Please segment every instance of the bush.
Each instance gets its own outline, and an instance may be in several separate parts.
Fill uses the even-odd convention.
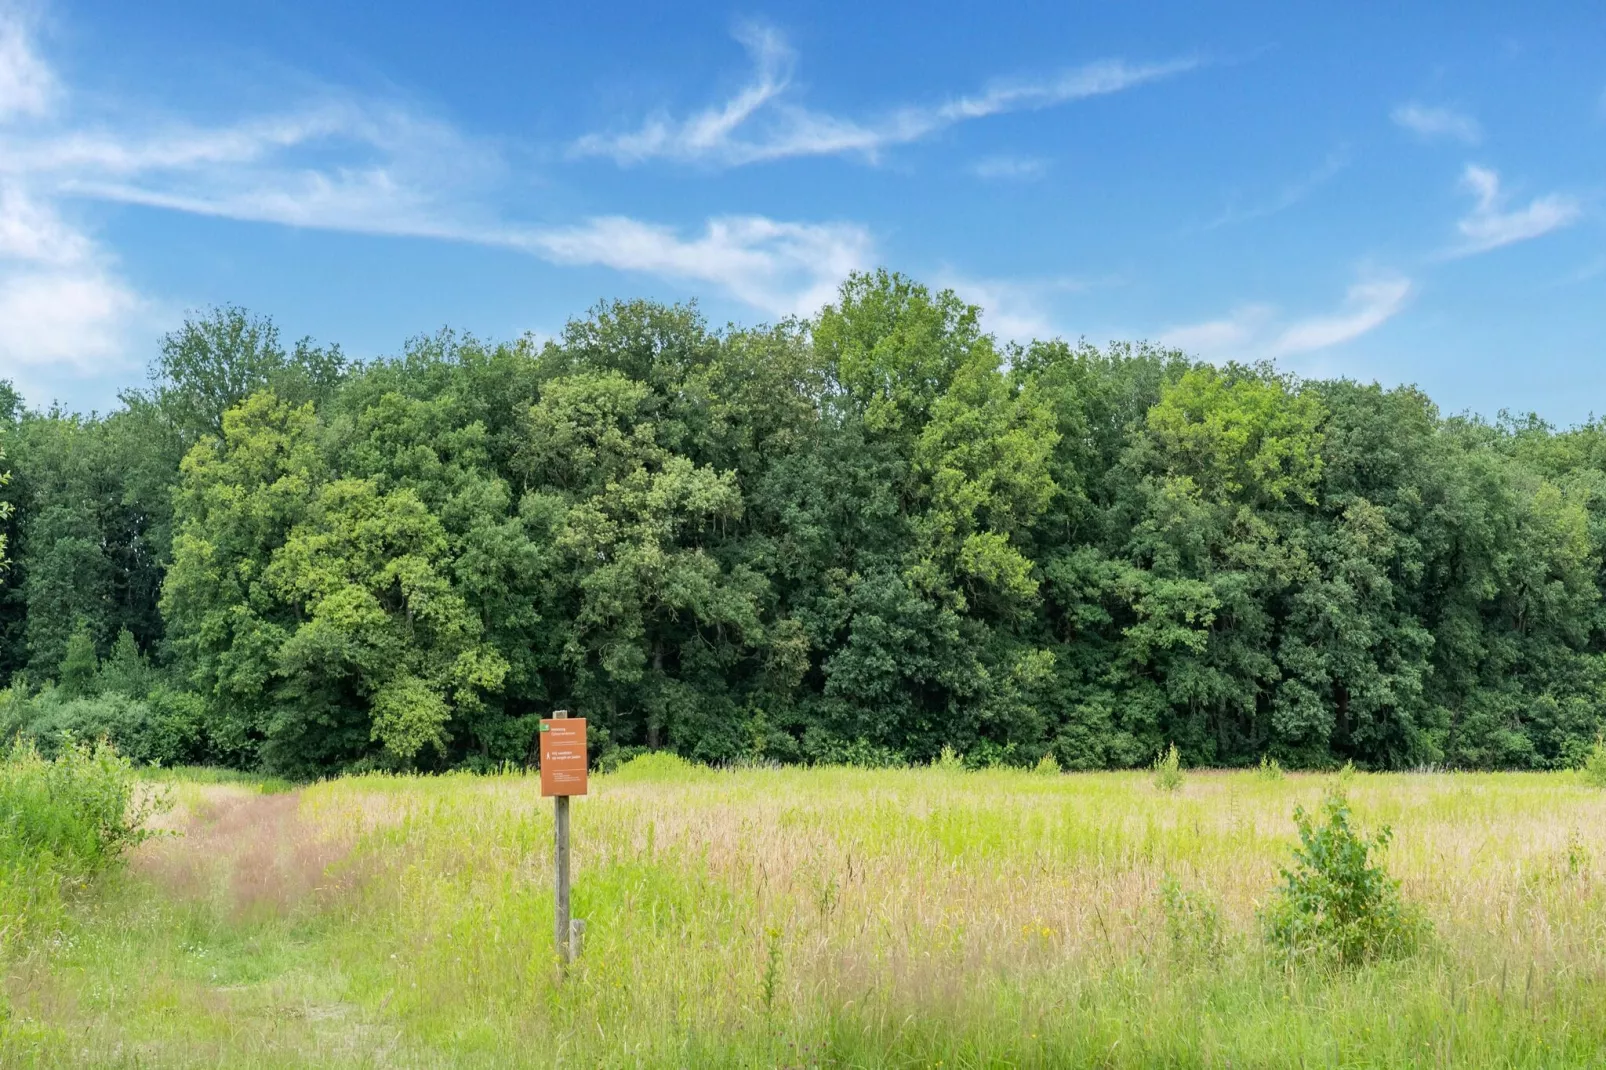
[[[1178,749],[1174,743],[1158,755],[1151,767],[1153,774],[1153,782],[1158,789],[1169,792],[1178,790],[1184,781]]]
[[[170,806],[170,795],[139,785],[130,763],[104,742],[92,748],[69,739],[53,759],[44,758],[31,741],[18,740],[0,763],[0,914],[7,922],[0,930],[0,960],[4,960],[19,937],[61,921],[64,889],[81,883],[118,862],[127,851],[153,834],[144,826],[150,817]]]
[[[1266,756],[1262,756],[1257,772],[1259,778],[1266,781],[1275,782],[1284,780],[1284,772],[1277,759]]]
[[[1585,782],[1595,787],[1606,788],[1606,741],[1598,735],[1596,741],[1586,755],[1580,771]]]
[[[69,740],[106,739],[133,762],[169,765],[193,762],[202,757],[204,704],[198,696],[156,684],[142,700],[117,691],[81,697],[70,696],[60,688],[48,688],[32,696],[24,683],[0,692],[0,740],[9,741],[19,736],[33,739],[44,758],[54,758]]]
[[[22,673],[14,675],[12,685],[0,691],[0,745],[7,745],[23,732],[33,715],[33,708],[29,687]]]
[[[1341,792],[1330,793],[1321,805],[1320,820],[1297,805],[1293,814],[1301,843],[1293,849],[1294,866],[1282,870],[1283,885],[1263,916],[1269,941],[1291,956],[1333,961],[1341,965],[1412,953],[1428,931],[1425,920],[1402,901],[1398,884],[1375,858],[1385,850],[1393,834],[1387,825],[1369,839],[1353,826],[1348,801]]]
[[[1038,775],[1051,777],[1059,775],[1062,771],[1058,762],[1052,753],[1045,753],[1032,770]]]
[[[71,748],[73,740],[107,740],[122,753],[132,755],[139,751],[149,713],[145,705],[122,695],[102,695],[91,697],[71,697],[58,688],[47,690],[33,700],[31,712],[19,734],[32,740],[45,758],[54,758]]]
[[[954,773],[960,773],[966,771],[966,766],[964,760],[951,745],[944,745],[938,757],[932,763],[932,768],[943,772]]]
[[[93,872],[116,862],[126,851],[153,835],[144,826],[146,820],[169,805],[164,794],[140,791],[131,763],[103,741],[92,747],[69,738],[53,759],[44,757],[30,739],[15,741],[0,768],[0,858],[13,862],[46,855],[69,870]]]

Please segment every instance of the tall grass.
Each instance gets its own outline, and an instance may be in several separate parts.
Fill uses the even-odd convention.
[[[285,793],[295,789],[296,783],[280,777],[268,776],[219,767],[186,765],[166,766],[135,766],[135,773],[143,780],[154,783],[173,784],[239,785],[264,794]]]
[[[1358,826],[1393,828],[1387,872],[1438,935],[1415,955],[1336,967],[1292,961],[1265,944],[1260,918],[1299,842],[1292,810],[1319,804],[1333,777],[1191,771],[1176,792],[1155,792],[1144,773],[1043,776],[1016,770],[706,769],[654,756],[592,780],[591,795],[574,803],[575,915],[588,921],[586,952],[561,981],[552,950],[551,806],[530,776],[353,777],[272,796],[235,784],[179,783],[178,836],[142,845],[129,872],[82,920],[71,947],[8,981],[14,1015],[0,1030],[0,1065],[137,1061],[154,1066],[399,1066],[1567,1066],[1606,1060],[1605,796],[1566,774],[1353,776],[1346,794]]]

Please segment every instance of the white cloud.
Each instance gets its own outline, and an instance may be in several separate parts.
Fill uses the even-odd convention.
[[[1262,303],[1242,306],[1223,318],[1170,328],[1160,333],[1159,341],[1164,345],[1209,358],[1236,359],[1255,359],[1258,340],[1275,314],[1275,309]]]
[[[1199,64],[1193,58],[1135,65],[1119,59],[1100,60],[1046,79],[998,81],[981,92],[932,105],[903,106],[868,121],[848,119],[812,111],[787,99],[796,63],[795,53],[776,29],[750,24],[736,34],[753,59],[751,80],[728,100],[678,120],[666,115],[650,117],[640,128],[625,133],[584,135],[571,146],[573,156],[607,156],[624,165],[656,158],[734,166],[798,156],[857,154],[873,161],[886,148],[913,142],[954,124],[1013,111],[1043,108],[1116,92],[1190,70]]]
[[[1004,341],[1025,342],[1062,336],[1066,333],[1055,314],[1056,299],[1068,294],[1083,292],[1094,286],[1106,285],[1114,280],[1090,280],[1066,277],[1050,278],[980,278],[945,271],[938,273],[937,282],[940,287],[953,290],[959,297],[980,307],[982,327]]]
[[[9,132],[0,125],[0,180],[8,176],[59,195],[95,198],[284,225],[425,236],[455,236],[461,229],[467,206],[500,181],[506,171],[497,154],[462,137],[445,123],[416,116],[396,107],[355,100],[330,99],[309,104],[297,111],[209,129],[160,119],[144,130],[82,130],[62,125],[47,131]]]
[[[81,230],[68,223],[52,205],[38,201],[19,185],[0,182],[0,376],[12,378],[32,395],[53,370],[82,378],[127,365],[124,356],[132,333],[141,322],[146,303],[115,271],[109,255]]]
[[[1392,275],[1356,283],[1349,288],[1341,308],[1336,313],[1315,316],[1294,322],[1279,333],[1270,345],[1269,356],[1276,357],[1294,355],[1320,350],[1349,341],[1373,330],[1402,311],[1413,289],[1411,281],[1405,277]]]
[[[576,155],[607,154],[623,160],[638,160],[660,155],[684,154],[693,156],[712,150],[726,142],[735,129],[767,103],[778,97],[790,82],[796,56],[777,31],[758,23],[739,26],[735,35],[754,60],[753,80],[724,104],[704,110],[677,124],[661,117],[650,119],[636,132],[613,136],[587,135],[573,147]]]
[[[33,395],[59,371],[73,377],[91,377],[122,361],[129,335],[145,303],[115,272],[111,258],[88,234],[65,218],[52,198],[37,194],[29,175],[16,162],[12,141],[3,135],[18,124],[32,124],[49,117],[61,96],[57,78],[33,48],[30,25],[17,11],[0,7],[0,373]]]
[[[40,203],[19,186],[0,182],[0,261],[18,261],[59,266],[87,260],[92,255],[92,244],[85,235],[69,226],[52,206]]]
[[[712,219],[700,236],[686,240],[672,229],[621,217],[596,218],[576,227],[531,232],[516,241],[559,263],[593,264],[690,281],[713,283],[746,303],[773,315],[810,314],[833,297],[837,286],[846,274],[872,265],[872,242],[866,230],[853,224],[803,224],[779,222],[755,215]]]
[[[981,159],[971,166],[971,173],[983,179],[998,180],[1030,181],[1040,179],[1046,174],[1048,166],[1047,161],[1039,158],[1004,155],[996,155]]]
[[[1288,321],[1279,317],[1277,308],[1264,304],[1245,305],[1223,318],[1168,329],[1159,335],[1159,342],[1211,360],[1251,360],[1284,358],[1322,350],[1355,339],[1375,329],[1404,310],[1414,289],[1411,279],[1393,273],[1365,278],[1350,286],[1338,310]]]
[[[121,363],[129,321],[140,311],[141,301],[129,287],[107,272],[92,269],[75,271],[41,271],[0,275],[0,361],[9,371],[63,366],[77,376],[100,372],[108,362]]]
[[[59,93],[55,76],[32,48],[30,27],[22,12],[0,5],[0,120],[21,116],[42,116],[49,111]]]
[[[1469,164],[1463,173],[1462,184],[1473,193],[1476,200],[1473,210],[1456,224],[1465,241],[1449,253],[1454,256],[1475,254],[1537,237],[1572,224],[1581,216],[1581,206],[1575,198],[1558,193],[1536,198],[1525,207],[1509,211],[1500,210],[1503,201],[1498,174],[1493,170]]]
[[[1560,280],[1556,285],[1571,285],[1590,281],[1606,273],[1606,255],[1601,255],[1588,261]]]
[[[1482,138],[1481,126],[1475,117],[1446,107],[1428,106],[1412,102],[1400,105],[1393,109],[1391,117],[1396,124],[1424,139],[1431,140],[1451,140],[1470,145],[1478,144]]]

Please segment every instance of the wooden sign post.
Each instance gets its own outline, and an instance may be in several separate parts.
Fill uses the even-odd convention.
[[[560,965],[565,966],[580,955],[585,923],[570,917],[570,795],[586,795],[588,762],[585,718],[569,718],[566,710],[559,710],[540,724],[540,772],[542,796],[555,798],[555,942]]]

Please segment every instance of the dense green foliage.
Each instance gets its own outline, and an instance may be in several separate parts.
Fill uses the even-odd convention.
[[[1558,431],[1537,420],[1444,419],[1418,390],[1291,378],[1266,365],[1213,367],[1153,348],[1044,342],[1000,348],[957,297],[880,272],[854,277],[812,322],[712,331],[693,309],[632,301],[601,306],[553,341],[490,344],[445,333],[412,342],[399,357],[358,365],[303,341],[286,352],[269,323],[229,308],[189,323],[165,342],[150,385],[105,417],[25,411],[12,394],[0,399],[0,443],[13,473],[0,522],[15,557],[0,606],[0,673],[10,674],[8,727],[106,728],[130,753],[171,762],[212,761],[298,776],[367,768],[493,767],[530,758],[538,716],[559,705],[589,718],[598,755],[664,747],[702,761],[929,762],[949,745],[970,765],[1142,766],[1174,741],[1185,765],[1402,766],[1565,768],[1581,761],[1606,714],[1606,423]]]

